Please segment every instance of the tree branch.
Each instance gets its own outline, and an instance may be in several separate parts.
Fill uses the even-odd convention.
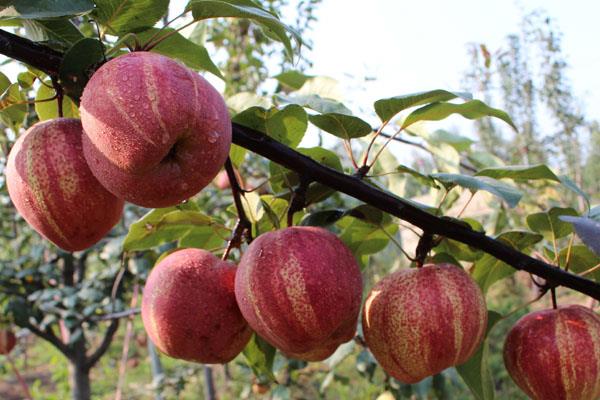
[[[112,342],[113,338],[117,331],[119,326],[119,319],[113,319],[110,324],[106,331],[102,341],[98,347],[91,355],[87,357],[85,364],[86,368],[91,369],[104,354],[108,349]]]
[[[431,233],[447,237],[482,250],[517,269],[526,271],[545,279],[552,285],[563,285],[600,300],[600,284],[568,272],[522,253],[500,241],[491,238],[482,233],[450,220],[437,217],[419,208],[407,201],[362,182],[359,178],[345,174],[320,164],[259,132],[233,123],[233,139],[234,143],[269,159],[300,174],[305,174],[315,181],[362,201]]]
[[[600,284],[565,271],[557,267],[531,257],[501,242],[453,221],[434,216],[403,199],[369,185],[356,177],[350,176],[324,166],[259,132],[233,123],[233,142],[251,151],[324,185],[353,197],[434,234],[441,235],[478,248],[517,269],[526,271],[547,280],[551,286],[560,285],[573,289],[600,300]],[[61,59],[56,56],[56,52],[40,45],[0,30],[0,53],[47,71],[59,71]]]
[[[89,319],[92,321],[102,321],[118,319],[135,315],[139,314],[142,310],[139,308],[130,308],[132,309],[124,310],[124,311],[107,314],[99,315],[94,316]]]
[[[23,326],[33,333],[37,336],[45,340],[50,343],[56,348],[64,355],[68,358],[71,358],[72,352],[67,345],[60,340],[52,331],[48,330],[43,331],[28,322],[27,324]]]
[[[58,76],[63,56],[60,52],[54,50],[49,47],[31,41],[0,29],[0,53],[10,58],[23,62],[40,70],[51,76]]]

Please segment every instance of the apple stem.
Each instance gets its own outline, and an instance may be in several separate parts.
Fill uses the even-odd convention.
[[[557,309],[557,301],[556,294],[556,290],[554,287],[550,289],[551,293],[551,296],[553,309]]]
[[[311,183],[311,179],[305,175],[301,175],[299,185],[293,190],[287,215],[287,226],[289,227],[293,226],[293,215],[297,212],[303,209],[306,205],[306,194],[309,184]]]
[[[232,237],[229,241],[225,252],[223,256],[223,260],[226,259],[233,247],[239,247],[240,245],[245,234],[246,241],[250,243],[252,239],[252,225],[245,212],[242,202],[242,198],[244,193],[237,179],[233,165],[230,158],[228,157],[224,165],[229,180],[235,207],[238,215],[238,220],[236,223]]]
[[[6,354],[6,357],[18,381],[22,388],[24,393],[27,400],[32,400],[32,397],[29,391],[28,385],[22,376],[19,372],[17,367],[12,358],[9,354]]]
[[[421,268],[423,265],[428,255],[431,250],[436,244],[433,234],[424,230],[423,234],[419,240],[415,253],[415,260],[417,268]]]
[[[58,115],[61,119],[63,116],[63,99],[64,95],[62,86],[59,83],[56,77],[52,76],[50,76],[52,83],[56,93],[57,106],[58,110]]]

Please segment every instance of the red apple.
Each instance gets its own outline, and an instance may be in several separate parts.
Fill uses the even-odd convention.
[[[240,312],[234,295],[235,265],[229,262],[222,261],[209,252],[201,249],[184,249],[172,253],[159,262],[152,270],[145,285],[141,310],[143,323],[147,333],[157,348],[170,357],[202,363],[224,363],[230,361],[238,355],[248,342],[252,332]]]
[[[146,52],[133,52],[118,57],[106,63],[96,71],[85,87],[81,101],[81,118],[86,135],[84,139],[84,153],[93,173],[106,188],[117,196],[138,205],[146,207],[162,207],[173,206],[194,195],[211,182],[223,165],[228,155],[231,141],[231,123],[227,108],[220,94],[201,76],[173,60],[158,54]]]
[[[89,169],[84,157],[82,147],[82,138],[83,134],[81,122],[75,119],[59,118],[38,123],[34,125],[18,138],[9,155],[6,171],[6,177],[9,194],[16,208],[26,221],[41,235],[65,250],[70,251],[82,250],[91,246],[101,239],[120,219],[123,208],[123,201],[116,198],[101,185]]]
[[[323,360],[333,353],[340,344],[354,338],[361,300],[362,286],[361,272],[350,250],[332,233],[319,227],[291,227],[263,234],[253,241],[244,253],[239,264],[235,282],[235,294],[242,313],[252,328],[262,337],[290,357],[310,361]]]
[[[507,370],[518,386],[531,398],[537,400],[594,400],[600,398],[600,317],[588,308],[576,305],[533,312],[522,317],[508,333],[504,348],[504,359]]]
[[[10,353],[17,343],[15,334],[11,330],[7,329],[0,329],[0,355],[6,355]]]
[[[487,313],[485,299],[479,287],[463,269],[451,264],[431,264],[418,268],[401,270],[387,276],[375,285],[366,299],[363,312],[362,325],[366,343],[377,361],[387,373],[404,383],[416,383],[449,367],[464,363],[473,355],[483,340],[487,324]]]

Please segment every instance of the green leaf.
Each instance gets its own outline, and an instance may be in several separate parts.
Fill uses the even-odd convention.
[[[108,33],[118,36],[122,36],[131,32],[137,32],[153,26],[164,16],[168,9],[169,4],[169,0],[95,0],[96,8],[93,13],[98,22],[103,25]]]
[[[272,188],[275,192],[280,193],[294,187],[299,184],[299,178],[297,174],[271,161],[269,165],[270,173],[270,181]],[[337,154],[329,150],[319,147],[301,148],[295,149],[300,153],[324,165],[342,172],[342,167],[341,162]],[[312,183],[307,190],[306,199],[308,204],[321,201],[333,194],[335,192],[326,186],[316,183]]]
[[[104,59],[104,49],[102,43],[98,40],[90,38],[84,38],[73,45],[65,54],[62,60],[59,72],[61,83],[70,96],[77,99],[80,97],[87,82],[93,73],[95,66],[100,64]]]
[[[197,21],[212,18],[225,17],[242,18],[249,19],[259,24],[266,29],[266,32],[284,44],[287,54],[291,57],[293,53],[292,45],[287,34],[288,32],[298,43],[302,43],[300,35],[297,31],[280,21],[278,17],[261,7],[256,3],[249,0],[191,0],[186,7],[186,11],[192,11],[193,18]]]
[[[214,226],[196,226],[178,240],[177,246],[181,248],[200,248],[212,251],[224,248],[226,242],[227,232],[225,229],[220,230],[217,235]]]
[[[17,80],[21,88],[26,89],[30,89],[33,84],[36,78],[34,74],[29,71],[25,71],[18,74]]]
[[[506,166],[502,167],[486,168],[477,172],[475,176],[487,176],[496,179],[502,179],[504,178],[523,181],[530,180],[542,180],[542,179],[560,182],[560,180],[552,171],[549,167],[543,164],[539,164],[532,166]]]
[[[306,75],[301,72],[293,70],[291,70],[279,74],[273,77],[282,85],[292,90],[299,90],[304,84],[307,80],[315,77],[310,75]]]
[[[348,140],[354,138],[365,136],[372,132],[372,127],[365,121],[357,117],[343,114],[333,113],[326,113],[328,114],[312,115],[309,118],[310,122],[319,128],[340,138]]]
[[[280,110],[274,107],[268,110],[261,107],[252,107],[241,112],[234,117],[232,121],[245,126],[262,132],[272,137],[276,140],[290,147],[295,148],[301,141],[305,133],[308,126],[308,118],[306,113],[301,106],[294,105],[289,105]]]
[[[383,122],[388,121],[400,112],[409,108],[421,105],[435,102],[446,101],[457,98],[471,99],[473,97],[468,93],[451,92],[444,90],[439,90],[435,90],[422,92],[398,96],[390,98],[377,100],[374,104],[375,111],[379,117]]]
[[[20,85],[17,83],[13,83],[8,86],[0,95],[0,111],[1,111],[11,106],[18,105],[16,104],[26,100],[20,89]]]
[[[226,237],[229,232],[226,228],[214,221],[209,217],[193,209],[195,207],[190,205],[183,209],[183,206],[158,209],[154,209],[148,213],[139,220],[131,225],[128,233],[123,242],[123,248],[125,251],[144,250],[181,239],[188,235],[193,235],[205,237],[210,228],[210,234],[215,235],[220,238]],[[189,241],[195,239],[192,237],[187,239]]]
[[[460,242],[451,239],[445,238],[437,248],[436,246],[436,251],[442,251],[451,255],[460,260],[474,262],[478,260],[482,257],[483,253],[481,250]],[[457,219],[449,217],[443,217],[447,220],[456,222],[469,227],[475,231],[484,232],[484,228],[479,221],[469,218]]]
[[[267,97],[260,96],[255,93],[251,92],[239,92],[226,99],[226,103],[228,108],[233,111],[232,114],[238,114],[247,109],[254,107],[260,107],[264,109],[268,109],[272,107],[271,101]]]
[[[377,226],[359,219],[352,217],[344,217],[337,224],[342,230],[340,238],[350,249],[357,258],[367,255],[376,253],[384,249],[390,241],[389,236],[393,236],[397,232],[398,228],[396,224],[390,224],[383,226]]]
[[[318,226],[323,227],[331,225],[335,223],[347,214],[344,210],[321,210],[305,215],[305,216],[300,223],[300,225],[307,226]]]
[[[578,216],[578,213],[572,208],[568,208],[553,207],[549,211],[536,213],[528,215],[526,219],[528,227],[533,231],[544,235],[547,240],[559,239],[573,232],[573,228],[571,224],[560,219],[559,217],[563,215],[572,216]]]
[[[378,227],[391,224],[392,220],[389,214],[386,213],[373,206],[366,204],[362,204],[347,211],[346,214],[353,217]]]
[[[95,4],[90,0],[63,0],[59,1],[53,0],[12,0],[8,2],[4,1],[0,2],[0,19],[9,19],[13,18],[26,19],[42,19],[81,15],[93,10]]]
[[[486,334],[486,338],[476,353],[465,363],[456,367],[457,371],[463,380],[477,400],[494,400],[494,382],[489,365],[489,344],[487,336],[494,325],[503,318],[499,313],[492,311],[488,311],[488,324]]]
[[[136,34],[137,39],[142,43],[144,43],[151,39],[157,32],[161,31],[161,34],[157,35],[156,39],[169,34],[169,37],[162,41],[151,50],[152,51],[183,62],[188,67],[195,70],[202,70],[207,71],[224,80],[222,73],[210,57],[206,48],[191,41],[180,34],[171,28],[151,28]]]
[[[243,162],[244,161],[247,150],[244,148],[234,144],[232,144],[230,148],[230,152],[229,156],[234,166],[239,167]]]
[[[21,91],[18,83],[11,83],[3,73],[0,77],[0,88],[2,89],[2,93],[0,96],[0,122],[9,127],[16,132],[23,122],[27,113],[27,104],[24,105],[25,97]]]
[[[276,351],[276,349],[259,336],[254,334],[249,342],[243,350],[243,354],[249,366],[257,378],[258,381],[263,384],[277,381],[273,373],[273,363]]]
[[[419,121],[438,121],[444,119],[453,114],[458,114],[468,119],[478,119],[484,117],[490,116],[498,118],[504,121],[516,130],[516,127],[508,114],[501,110],[489,107],[483,102],[479,100],[474,100],[461,104],[438,102],[429,104],[416,110],[409,114],[402,124],[401,130]]]
[[[285,226],[289,204],[285,199],[278,198],[272,195],[261,195],[260,200],[264,211],[265,211],[257,226],[257,231],[262,233]],[[294,223],[303,215],[299,211],[298,215],[294,215]]]
[[[473,140],[467,137],[459,135],[459,134],[440,129],[430,132],[419,132],[419,136],[421,136],[431,144],[435,145],[445,143],[453,147],[458,151],[468,151],[470,147],[474,142]]]
[[[569,271],[579,274],[594,267],[600,263],[600,257],[589,248],[584,245],[573,245],[570,250],[567,246],[559,251],[559,263],[562,267],[566,267],[567,255],[569,255]],[[600,283],[600,270],[597,270],[584,276],[587,278],[592,279]],[[551,258],[554,258],[554,254],[550,253]]]
[[[399,165],[401,166],[396,167],[396,171],[404,174],[408,174],[412,176],[420,183],[427,186],[434,188],[439,189],[439,187],[431,176],[422,174],[419,172],[411,168],[404,165]]]
[[[58,19],[38,20],[35,22],[42,27],[47,33],[49,38],[70,46],[84,38],[84,36],[80,30],[67,18]]]
[[[308,127],[308,120],[306,112],[304,111],[302,107],[295,105],[289,105],[284,108],[272,114],[266,121],[266,133],[278,141],[290,147],[295,148],[299,145]]]
[[[242,198],[242,205],[246,215],[250,221],[254,224],[261,220],[264,214],[264,210],[262,204],[260,196],[256,191],[246,192]]]
[[[351,116],[352,114],[351,110],[338,101],[322,97],[316,94],[288,96],[278,94],[274,97],[279,101],[283,103],[296,104],[306,108],[308,108],[323,114],[341,114]]]
[[[582,197],[585,201],[587,205],[587,208],[590,209],[591,205],[589,196],[571,179],[568,176],[564,175],[559,176],[561,184],[578,195]]]
[[[480,260],[475,263],[471,275],[481,288],[485,294],[491,285],[500,280],[513,274],[516,270],[504,262],[486,253]],[[521,251],[543,240],[543,236],[532,232],[522,231],[511,231],[500,234],[495,238],[514,248]]]
[[[516,206],[522,197],[522,193],[514,187],[505,183],[492,178],[484,177],[471,176],[459,174],[438,173],[430,175],[440,182],[449,189],[457,185],[475,192],[479,190],[483,190],[488,192],[503,199],[511,208]]]
[[[52,83],[48,80],[45,85],[40,85],[36,94],[35,101],[35,110],[39,120],[45,120],[58,118],[58,100],[42,101],[40,100],[47,100],[52,98],[56,95],[55,90],[46,86]],[[77,106],[69,96],[64,96],[62,102],[63,116],[67,118],[79,118],[79,110]]]

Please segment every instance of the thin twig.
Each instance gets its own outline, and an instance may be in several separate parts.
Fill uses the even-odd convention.
[[[238,215],[239,223],[241,226],[248,242],[249,243],[252,239],[251,235],[252,225],[245,212],[242,202],[242,197],[244,197],[244,193],[237,179],[233,165],[230,158],[228,157],[225,163],[225,169],[229,180],[235,207]]]
[[[100,315],[94,316],[89,320],[93,321],[104,321],[118,319],[128,317],[139,314],[141,312],[141,308],[132,308],[130,309],[118,312]]]
[[[25,397],[27,400],[31,400],[33,399],[30,393],[27,383],[19,372],[17,367],[15,363],[10,354],[6,354],[5,356],[9,363],[17,379],[23,390]]]
[[[133,314],[128,319],[126,327],[126,331],[123,345],[122,354],[119,371],[117,387],[115,396],[115,400],[120,400],[122,396],[122,390],[124,383],[126,370],[130,343],[133,332]],[[131,308],[135,308],[137,304],[138,297],[139,291],[139,286],[137,283],[134,287],[133,293],[130,305]]]

